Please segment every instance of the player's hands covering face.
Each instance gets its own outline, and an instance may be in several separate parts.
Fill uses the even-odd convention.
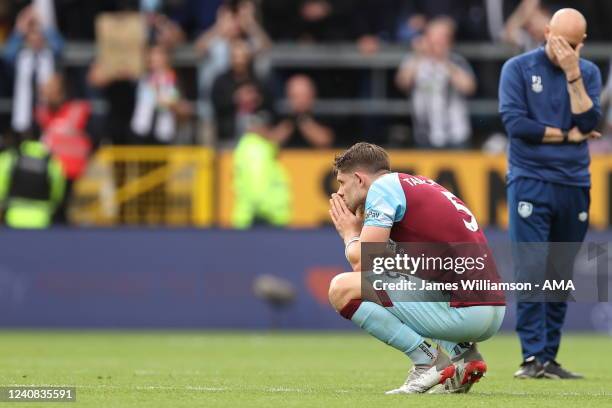
[[[363,211],[358,209],[356,214],[351,212],[342,198],[338,194],[333,193],[330,200],[330,208],[329,212],[335,227],[339,235],[345,242],[354,237],[360,235],[363,224]]]

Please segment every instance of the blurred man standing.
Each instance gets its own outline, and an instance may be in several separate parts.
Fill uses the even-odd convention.
[[[580,58],[587,27],[586,19],[575,9],[563,9],[556,12],[545,29],[546,46],[508,60],[502,70],[499,92],[501,116],[510,140],[508,184],[508,199],[510,234],[513,242],[582,242],[587,231],[590,196],[589,154],[587,140],[601,136],[594,130],[601,116],[599,96],[601,92],[601,74],[593,63]],[[562,328],[567,308],[567,302],[517,302],[517,331],[521,341],[523,362],[514,377],[521,378],[551,378],[572,379],[581,377],[562,368],[555,360],[559,348]],[[550,264],[562,265],[570,275],[578,246],[574,250],[552,255],[555,248],[547,244],[537,248],[537,254],[530,253],[529,261],[515,252],[515,279],[521,279],[528,275],[530,270],[539,273],[551,273]]]
[[[4,58],[13,71],[14,78],[13,91],[12,116],[11,122],[13,131],[18,134],[33,132],[35,124],[34,112],[37,102],[37,91],[39,86],[47,82],[54,73],[64,45],[61,35],[54,28],[44,28],[37,11],[32,5],[22,10],[17,19],[14,31],[3,50]]]
[[[327,148],[331,146],[335,138],[333,130],[314,115],[313,110],[317,96],[317,90],[313,81],[308,76],[299,74],[291,77],[287,82],[286,87],[286,93],[289,111],[288,119],[293,128],[285,147],[296,148],[314,147],[317,148]]]
[[[423,36],[414,42],[414,54],[407,58],[399,69],[396,80],[397,85],[401,90],[412,93],[414,132],[416,144],[421,147],[434,148],[461,148],[467,145],[471,130],[466,97],[472,95],[476,89],[476,81],[472,70],[465,58],[451,52],[455,31],[455,23],[449,17],[438,17],[429,23]]]
[[[61,163],[66,181],[65,197],[57,211],[57,221],[64,223],[68,220],[67,216],[68,206],[71,197],[73,184],[85,172],[92,146],[87,130],[91,109],[90,102],[83,100],[72,100],[67,97],[64,78],[59,74],[54,74],[40,89],[39,103],[36,110],[36,118],[41,131],[41,140],[56,159]]]
[[[234,152],[233,160],[234,204],[232,219],[232,227],[239,229],[245,229],[250,227],[256,222],[263,222],[275,226],[286,226],[291,218],[291,201],[289,180],[285,170],[278,159],[279,146],[286,140],[291,130],[286,121],[276,125],[272,122],[272,115],[266,111],[259,111],[251,117],[246,133],[241,137]]]

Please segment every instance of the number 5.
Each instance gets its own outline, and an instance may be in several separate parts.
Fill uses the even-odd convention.
[[[475,217],[469,209],[464,205],[458,202],[458,198],[452,193],[447,191],[443,191],[442,194],[454,205],[457,210],[466,214],[470,216],[470,221],[463,220],[465,227],[472,232],[476,232],[479,228]]]

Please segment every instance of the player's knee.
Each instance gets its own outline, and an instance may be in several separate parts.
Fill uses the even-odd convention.
[[[335,276],[331,281],[328,293],[328,297],[331,304],[338,312],[351,300],[353,295],[348,273],[343,273]]]

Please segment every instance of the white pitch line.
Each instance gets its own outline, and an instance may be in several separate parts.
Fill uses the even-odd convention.
[[[539,393],[517,392],[476,392],[472,394],[492,396],[503,396],[507,395],[514,396],[552,396],[550,397],[559,396],[571,396],[608,397],[612,397],[612,393],[601,392],[597,393],[582,393],[572,392],[550,393]]]

